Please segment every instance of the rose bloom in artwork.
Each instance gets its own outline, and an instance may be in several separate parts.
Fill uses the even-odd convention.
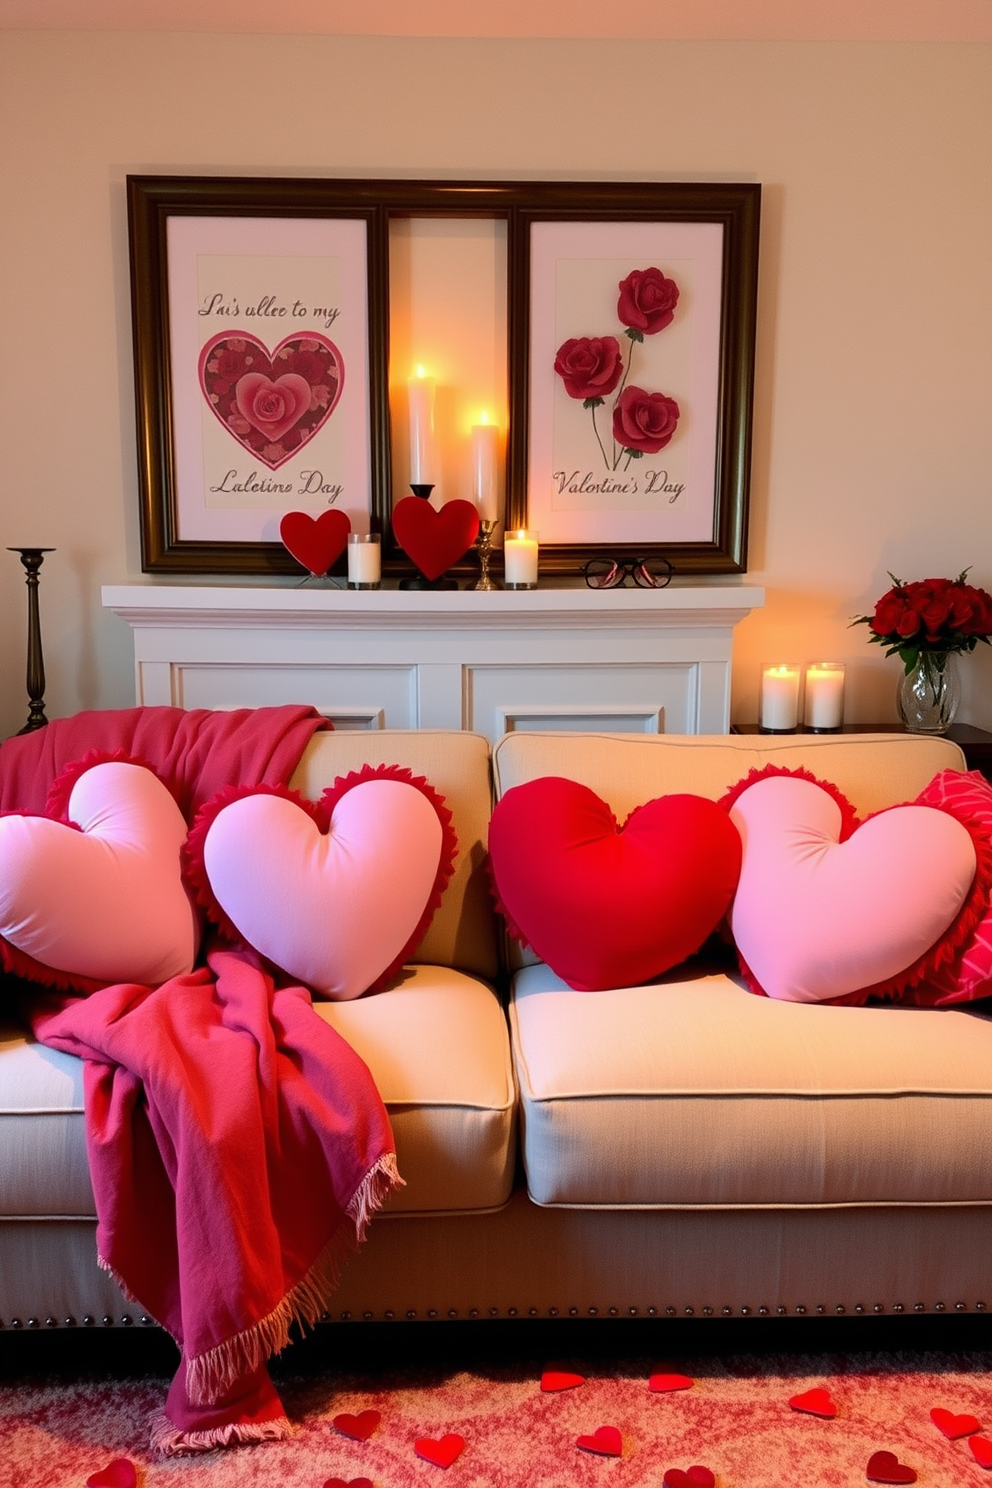
[[[652,391],[628,383],[635,345],[665,329],[674,320],[680,295],[678,284],[656,266],[632,270],[618,285],[617,315],[628,343],[626,365],[619,340],[615,335],[577,337],[566,340],[557,351],[553,367],[569,397],[580,401],[590,411],[593,431],[607,469],[629,468],[630,462],[661,450],[674,438],[681,413],[679,402],[667,393]],[[597,410],[612,396],[612,449],[608,451],[596,418]]]

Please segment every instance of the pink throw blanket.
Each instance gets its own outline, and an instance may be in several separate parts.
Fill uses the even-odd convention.
[[[127,1293],[170,1331],[184,1357],[151,1440],[161,1453],[185,1452],[287,1434],[288,1423],[264,1362],[288,1343],[291,1323],[311,1324],[320,1316],[345,1253],[362,1240],[366,1222],[399,1180],[389,1119],[365,1063],[314,1011],[308,990],[276,986],[249,952],[216,949],[205,966],[156,988],[119,984],[79,998],[24,987],[23,1013],[40,1042],[84,1058],[87,1148],[98,1218],[98,1256]],[[148,708],[58,721],[0,748],[0,810],[40,810],[53,776],[94,748],[143,757],[172,786],[188,818],[218,789],[232,782],[286,783],[310,735],[324,723],[313,710],[293,708],[219,714]]]

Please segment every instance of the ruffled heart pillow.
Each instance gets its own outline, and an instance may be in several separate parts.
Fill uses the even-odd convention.
[[[0,820],[0,961],[8,971],[59,989],[85,991],[120,982],[156,985],[192,969],[198,948],[198,919],[182,880],[180,855],[188,828],[171,793],[150,768],[137,761],[89,756],[73,764],[53,785],[43,815],[7,814]]]
[[[186,849],[187,871],[209,918],[231,939],[247,942],[278,970],[331,1000],[349,1000],[386,983],[413,953],[426,932],[452,872],[457,843],[445,802],[426,780],[399,766],[367,766],[335,781],[316,804],[285,788],[266,786],[227,789],[201,810]]]
[[[837,788],[808,774],[770,766],[738,783],[724,800],[744,844],[741,874],[729,919],[743,971],[753,990],[781,1000],[862,1003],[870,997],[897,998],[923,982],[948,959],[974,926],[988,898],[992,872],[988,839],[972,825],[936,805],[916,802],[885,809],[861,822]]]
[[[724,918],[735,891],[741,860],[740,836],[724,811],[713,801],[689,794],[660,797],[639,807],[620,826],[608,804],[584,784],[558,777],[543,777],[509,789],[493,810],[489,834],[490,867],[498,902],[511,934],[532,948],[572,989],[587,991],[637,985],[655,978],[695,953]]]

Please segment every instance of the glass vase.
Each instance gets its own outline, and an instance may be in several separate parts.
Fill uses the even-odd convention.
[[[915,666],[901,677],[897,693],[897,705],[900,718],[908,731],[936,735],[944,734],[954,720],[960,699],[959,658],[957,652],[920,650]]]

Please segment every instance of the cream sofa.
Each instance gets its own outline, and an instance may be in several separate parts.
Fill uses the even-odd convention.
[[[509,734],[492,750],[479,735],[422,731],[320,735],[310,744],[292,782],[310,796],[363,761],[404,764],[427,776],[449,801],[460,843],[457,870],[417,960],[388,990],[352,1003],[317,1005],[368,1062],[390,1111],[406,1187],[374,1223],[367,1244],[348,1266],[327,1320],[613,1316],[659,1317],[980,1311],[992,1302],[992,1017],[986,1004],[945,1011],[793,1005],[751,996],[725,967],[672,972],[657,984],[595,993],[571,992],[547,967],[504,946],[490,899],[485,860],[491,797],[535,776],[564,775],[584,782],[608,800],[620,818],[645,799],[679,790],[717,797],[751,768],[773,760],[833,780],[863,812],[912,798],[939,768],[966,768],[952,742],[908,736],[663,737],[556,734]],[[13,1022],[0,1033],[0,1319],[6,1329],[149,1323],[95,1264],[93,1206],[84,1151],[81,1066],[73,1059],[34,1045]]]

